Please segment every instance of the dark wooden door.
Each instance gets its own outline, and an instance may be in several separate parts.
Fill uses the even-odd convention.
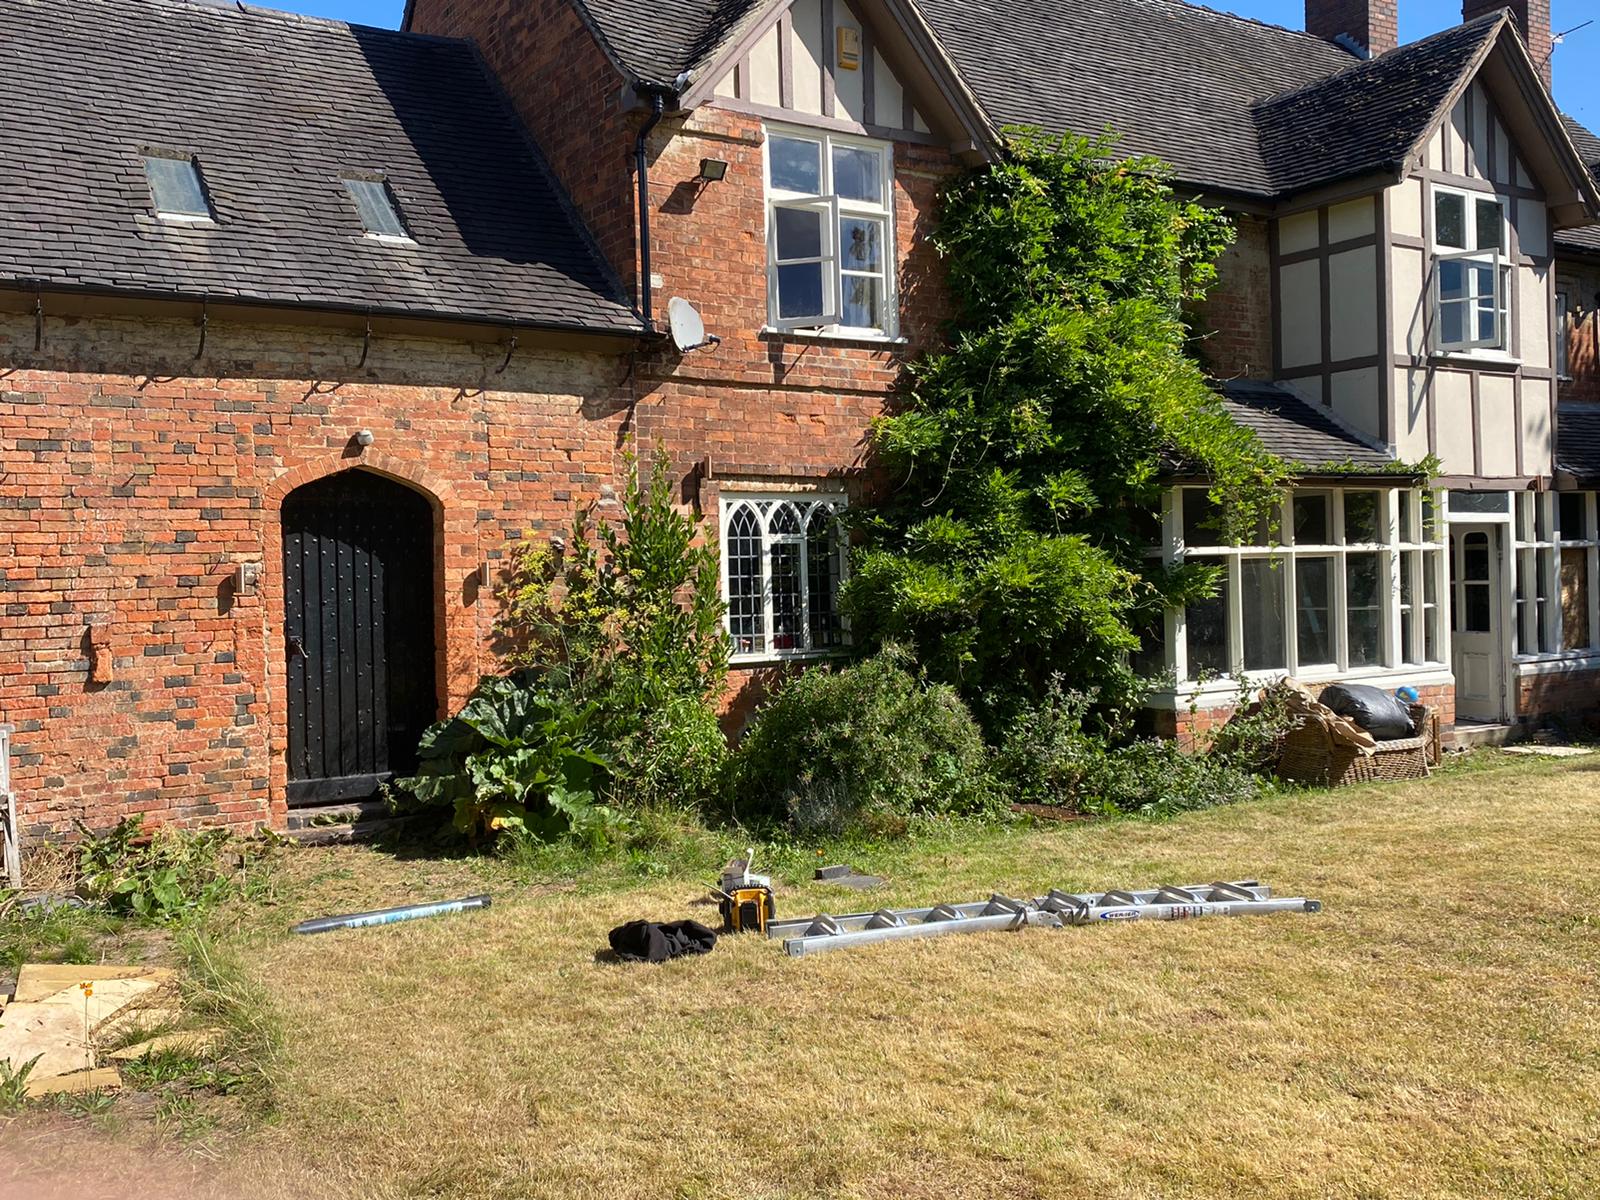
[[[437,713],[434,629],[433,513],[427,499],[403,485],[362,469],[351,469],[301,487],[285,498],[282,511],[289,725],[288,804],[322,804],[370,797],[381,783],[414,767],[417,739]]]

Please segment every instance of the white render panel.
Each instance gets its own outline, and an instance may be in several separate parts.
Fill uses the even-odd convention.
[[[1527,173],[1519,156],[1515,163],[1516,184],[1520,187],[1531,189],[1534,185],[1532,180]]]
[[[780,105],[779,68],[779,55],[778,51],[779,27],[775,25],[765,31],[752,47],[748,56],[750,80],[748,90],[748,99],[753,103],[776,107]]]
[[[1442,151],[1443,135],[1442,128],[1436,128],[1428,140],[1424,153],[1424,164],[1428,170],[1439,170],[1442,166]]]
[[[1293,214],[1279,220],[1279,254],[1287,255],[1317,248],[1320,243],[1318,211]]]
[[[1465,161],[1466,103],[1464,96],[1452,109],[1443,127],[1447,168],[1452,174],[1465,174],[1469,169]]]
[[[881,54],[875,48],[873,52],[874,66],[875,124],[899,128],[902,124],[904,101],[904,91],[898,80],[890,71]]]
[[[1329,256],[1329,346],[1332,360],[1336,362],[1376,354],[1378,350],[1378,290],[1375,247],[1364,247]]]
[[[1516,450],[1518,433],[1515,409],[1515,376],[1486,372],[1479,375],[1479,411],[1483,475],[1490,477],[1507,477],[1516,475]]]
[[[821,0],[796,0],[790,10],[792,37],[790,52],[792,97],[794,110],[815,115],[822,115],[822,91],[824,42],[822,26]]]
[[[930,133],[929,128],[918,111],[913,110],[913,131],[920,133]]]
[[[1399,407],[1396,423],[1396,454],[1403,461],[1418,462],[1429,453],[1425,381],[1427,377],[1424,371],[1396,368],[1394,372],[1393,394]]]
[[[1523,379],[1522,384],[1522,432],[1524,452],[1524,470],[1527,475],[1548,476],[1553,473],[1553,450],[1550,414],[1550,380]]]
[[[1418,357],[1425,352],[1425,252],[1419,249],[1395,246],[1391,250],[1391,286],[1393,298],[1392,329],[1392,344],[1396,352]]]
[[[1315,375],[1286,381],[1286,386],[1305,401],[1317,405],[1322,405],[1324,401],[1323,381],[1321,375]]]
[[[1289,368],[1320,363],[1322,322],[1319,261],[1313,260],[1284,266],[1280,270],[1280,336],[1283,367]]]
[[[1475,82],[1470,87],[1467,99],[1471,117],[1469,127],[1471,135],[1468,148],[1470,169],[1475,176],[1485,179],[1492,174],[1492,164],[1489,152],[1489,140],[1487,135],[1488,111],[1485,94],[1480,86]]]
[[[729,70],[716,83],[713,94],[718,97],[731,98],[736,98],[737,94],[735,86],[735,74],[734,70]]]
[[[860,123],[865,120],[863,69],[861,65],[852,71],[837,67],[838,29],[850,29],[855,31],[859,42],[862,27],[858,19],[841,0],[835,0],[834,8],[835,30],[830,30],[823,51],[827,59],[835,62],[835,116]]]
[[[1496,119],[1494,123],[1495,139],[1495,159],[1493,167],[1493,180],[1498,183],[1505,184],[1511,181],[1512,169],[1510,163],[1509,139],[1503,125]]]
[[[1520,335],[1519,357],[1524,366],[1543,369],[1551,367],[1550,327],[1552,316],[1550,304],[1548,267],[1536,268],[1519,268],[1514,273],[1517,290],[1515,309]]]
[[[1422,211],[1424,190],[1420,178],[1409,177],[1390,189],[1390,223],[1392,232],[1397,235],[1422,238],[1424,231]]]
[[[1374,197],[1364,197],[1359,199],[1331,206],[1328,210],[1329,222],[1329,242],[1334,243],[1372,235],[1376,229]]]
[[[1371,437],[1383,441],[1380,423],[1379,386],[1379,368],[1372,367],[1336,373],[1330,379],[1330,408],[1345,422]]]
[[[1431,402],[1437,406],[1438,453],[1444,474],[1459,475],[1475,475],[1474,446],[1471,394],[1471,376],[1465,372],[1453,370],[1437,370],[1432,373]]]
[[[1517,201],[1513,220],[1517,231],[1519,244],[1522,255],[1533,257],[1547,257],[1550,253],[1548,226],[1548,211],[1544,201],[1524,198]]]

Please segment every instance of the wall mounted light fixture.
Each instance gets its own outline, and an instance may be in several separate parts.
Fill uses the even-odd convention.
[[[700,163],[698,178],[705,182],[717,182],[724,179],[729,165],[727,161],[711,158],[701,158]]]

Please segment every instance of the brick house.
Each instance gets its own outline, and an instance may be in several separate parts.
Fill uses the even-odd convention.
[[[0,0],[14,162],[0,186],[0,714],[13,727],[13,780],[27,836],[51,836],[135,810],[186,823],[291,826],[319,808],[362,800],[406,762],[417,733],[492,668],[493,578],[509,539],[563,529],[576,501],[611,505],[626,439],[670,453],[686,503],[719,528],[734,666],[728,713],[734,725],[774,675],[843,642],[834,594],[848,564],[833,514],[870,489],[865,440],[908,359],[934,344],[946,305],[927,233],[941,181],[998,153],[1004,123],[1126,132],[1126,146],[1173,162],[1178,184],[1229,209],[1241,231],[1201,321],[1207,358],[1234,414],[1303,468],[1285,505],[1286,548],[1203,546],[1203,480],[1174,476],[1156,554],[1216,559],[1230,572],[1221,598],[1168,616],[1144,656],[1183,681],[1157,700],[1166,729],[1181,734],[1226,710],[1211,670],[1415,683],[1453,714],[1494,722],[1592,704],[1600,657],[1594,489],[1600,481],[1600,428],[1554,420],[1590,396],[1600,240],[1592,138],[1557,115],[1540,78],[1550,27],[1538,4],[1478,14],[1433,39],[1396,48],[1392,3],[1309,0],[1307,35],[1163,0],[919,0],[410,0],[401,33],[194,0]],[[664,333],[670,299],[695,307],[716,342],[681,352]],[[1567,389],[1556,406],[1558,288],[1565,296]],[[1432,452],[1445,464],[1432,490],[1400,468]]]

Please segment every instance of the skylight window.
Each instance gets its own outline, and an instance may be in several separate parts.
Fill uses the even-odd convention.
[[[409,234],[403,222],[394,198],[386,182],[380,179],[345,178],[344,183],[356,206],[364,229],[368,234],[380,237],[408,239]]]
[[[160,216],[185,220],[210,220],[213,215],[197,163],[190,157],[146,153],[144,160],[147,179],[156,211]]]

